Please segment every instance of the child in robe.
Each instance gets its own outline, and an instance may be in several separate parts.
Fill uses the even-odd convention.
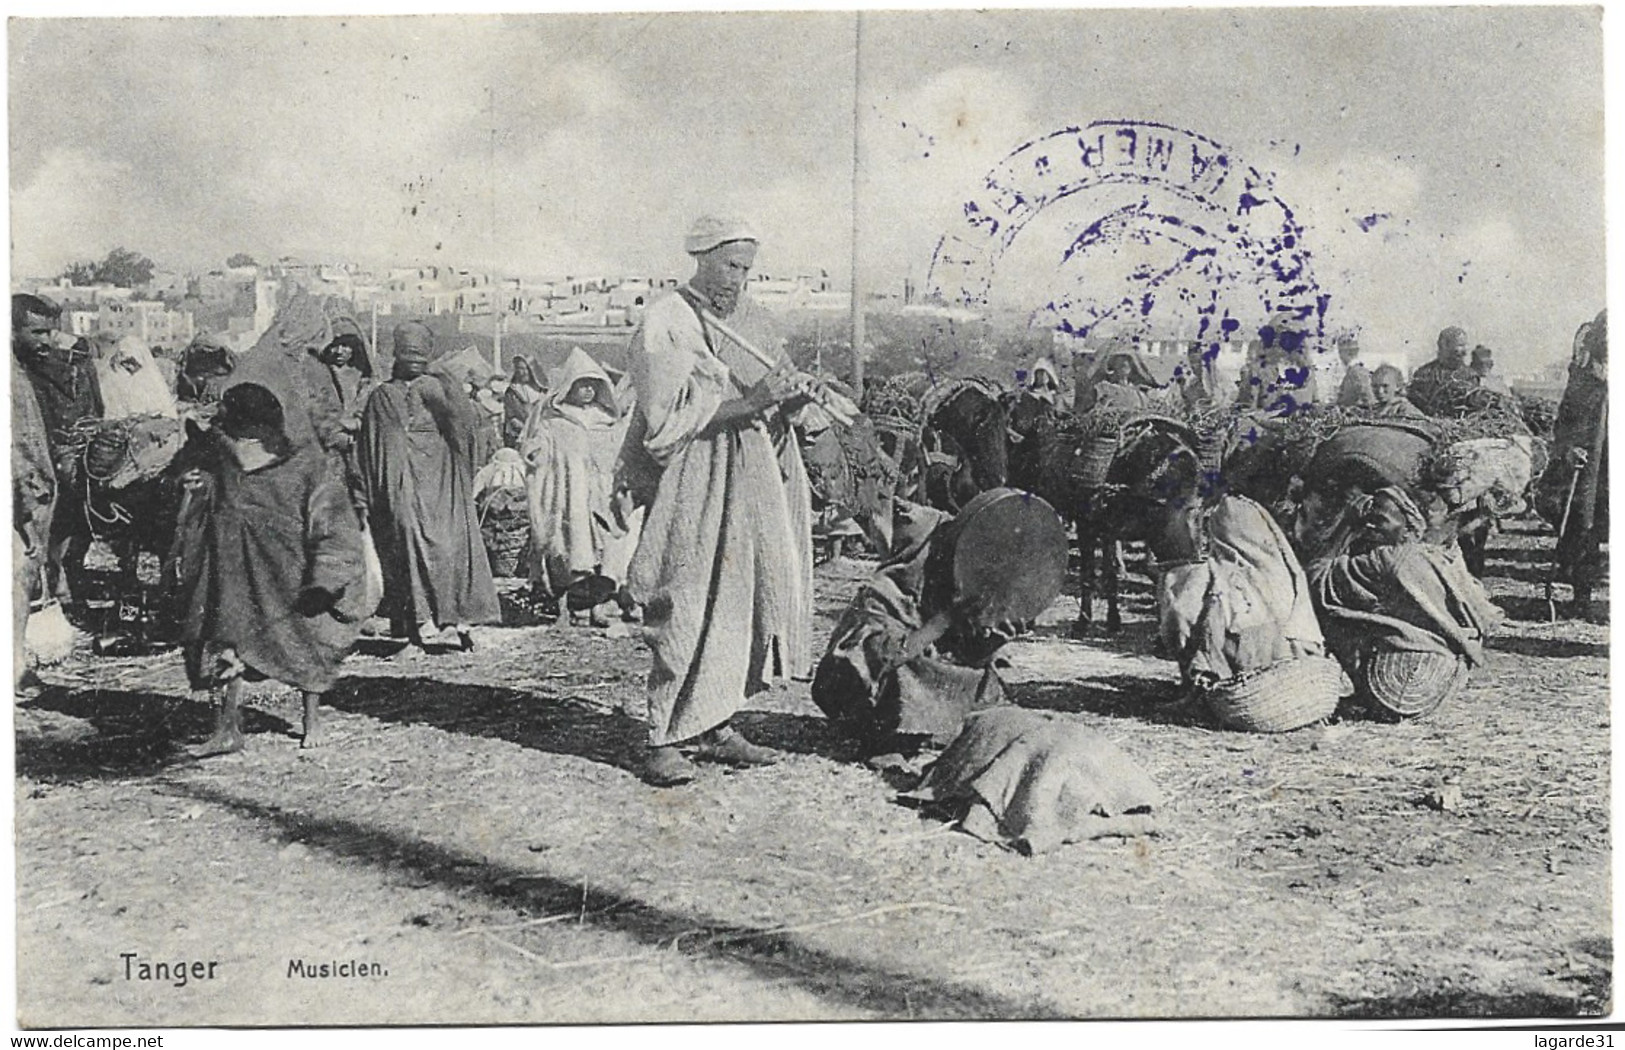
[[[622,416],[609,374],[579,347],[550,378],[548,395],[533,408],[518,447],[528,466],[528,488],[531,531],[531,569],[536,592],[547,606],[559,602],[576,609],[589,609],[593,626],[608,626],[600,607],[618,592],[621,581],[605,573],[614,571],[614,542],[624,534],[612,505],[614,466],[624,429],[619,424]]]
[[[1423,419],[1428,418],[1405,394],[1404,374],[1395,366],[1384,363],[1371,373],[1372,390],[1374,402],[1372,406],[1375,415],[1382,418]]]
[[[266,678],[292,685],[304,694],[303,748],[312,748],[325,742],[318,709],[321,697],[334,684],[343,658],[358,635],[360,620],[370,613],[359,525],[344,485],[317,443],[295,447],[285,434],[283,406],[268,388],[245,382],[227,389],[201,455],[209,466],[188,472],[178,539],[180,592],[186,665],[192,687],[219,693],[215,731],[194,753],[197,758],[234,752],[245,747],[240,711],[245,681]]]

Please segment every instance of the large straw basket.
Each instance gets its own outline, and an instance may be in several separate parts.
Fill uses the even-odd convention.
[[[1074,474],[1085,488],[1092,489],[1105,485],[1112,465],[1121,446],[1121,431],[1116,428],[1102,430],[1088,438],[1075,452]]]
[[[493,575],[504,578],[518,576],[523,567],[522,561],[530,539],[530,524],[523,490],[498,489],[486,492],[482,500],[480,527]]]
[[[1096,411],[1079,418],[1062,416],[1053,426],[1042,428],[1038,437],[1040,469],[1044,476],[1044,488],[1064,501],[1097,490],[1105,484],[1112,464],[1121,446],[1121,414]]]
[[[1417,652],[1380,649],[1372,653],[1366,662],[1361,676],[1364,696],[1382,712],[1399,719],[1414,719],[1426,716],[1460,691],[1468,677],[1469,667],[1465,659],[1457,655],[1435,652]]]
[[[1304,727],[1331,715],[1337,707],[1342,684],[1341,667],[1334,659],[1322,656],[1308,656],[1285,660],[1235,676],[1203,690],[1203,697],[1217,718],[1228,728],[1252,732],[1284,732]]]

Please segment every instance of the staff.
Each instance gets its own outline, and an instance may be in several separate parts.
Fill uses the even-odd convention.
[[[809,397],[829,414],[841,426],[850,426],[855,423],[860,414],[858,406],[848,398],[811,376],[798,372],[796,377]],[[781,363],[753,344],[744,336],[726,324],[710,310],[700,307],[699,311],[707,326],[729,339],[767,369],[778,369]]]

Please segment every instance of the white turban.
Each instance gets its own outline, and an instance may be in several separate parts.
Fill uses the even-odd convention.
[[[706,215],[699,218],[695,221],[684,241],[685,252],[691,255],[707,252],[725,243],[736,241],[759,241],[758,235],[747,220],[737,217],[719,217]]]

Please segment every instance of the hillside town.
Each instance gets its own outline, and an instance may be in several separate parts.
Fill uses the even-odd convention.
[[[569,275],[548,279],[505,278],[473,269],[440,265],[423,265],[370,272],[349,264],[325,265],[284,258],[265,266],[250,262],[194,274],[155,269],[147,280],[133,287],[110,283],[76,284],[66,276],[20,280],[21,289],[48,297],[64,306],[64,329],[78,337],[105,331],[136,336],[150,346],[185,345],[199,332],[210,332],[238,351],[248,350],[271,323],[281,291],[294,288],[347,302],[358,317],[455,316],[475,330],[489,330],[498,317],[509,332],[543,329],[628,329],[636,326],[650,297],[680,284],[678,277]],[[828,271],[781,276],[756,274],[750,293],[761,304],[785,313],[816,312],[843,314],[850,310],[850,294],[832,288]]]
[[[534,278],[506,277],[475,268],[434,264],[371,270],[349,263],[310,263],[288,256],[263,265],[240,253],[219,269],[187,273],[151,265],[139,283],[76,282],[67,274],[19,279],[18,290],[44,296],[62,307],[62,330],[76,338],[133,336],[161,357],[206,334],[239,354],[250,350],[272,324],[279,302],[297,290],[342,302],[369,325],[369,346],[379,347],[378,335],[405,318],[427,319],[443,338],[459,338],[501,368],[504,339],[510,352],[532,352],[555,364],[574,342],[594,347],[616,359],[652,300],[682,283],[675,275],[570,275]],[[916,281],[906,279],[891,287],[865,290],[866,315],[874,318],[865,340],[870,376],[917,370],[988,373],[1009,379],[1039,351],[1053,353],[1067,381],[1074,362],[1130,343],[1160,382],[1171,380],[1195,331],[1189,326],[1127,338],[1104,325],[1083,339],[1062,331],[1035,330],[1028,315],[942,304],[923,297]],[[852,298],[850,285],[823,268],[783,274],[753,272],[749,286],[750,300],[769,311],[799,364],[840,375],[850,372]],[[1520,394],[1552,398],[1561,395],[1567,359],[1544,347],[1542,352],[1498,355],[1502,379]],[[1225,381],[1235,381],[1258,340],[1219,341],[1212,368]],[[1361,360],[1371,368],[1387,363],[1407,372],[1418,363],[1391,349],[1366,347]],[[1343,379],[1343,365],[1328,351],[1315,362],[1319,382],[1334,389]],[[931,360],[933,347],[952,343],[952,365]],[[1345,333],[1327,338],[1332,345],[1358,337]]]

